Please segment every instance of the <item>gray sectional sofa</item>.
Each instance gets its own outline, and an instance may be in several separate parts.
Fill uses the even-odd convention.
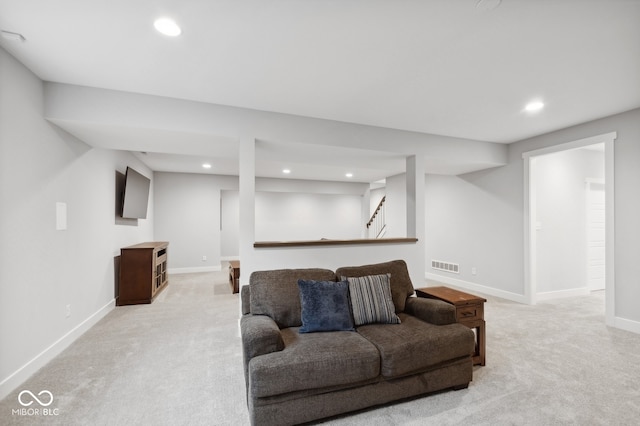
[[[465,326],[456,323],[454,306],[436,300],[412,297],[414,290],[404,261],[398,260],[372,265],[339,268],[335,272],[327,269],[294,269],[252,272],[249,285],[241,289],[242,305],[241,332],[248,408],[252,425],[283,425],[298,424],[440,390],[466,388],[472,378],[472,356],[475,342],[473,332]],[[390,273],[391,296],[399,324],[367,324],[354,327],[355,331],[328,331],[300,333],[303,318],[298,280],[338,281],[345,277],[364,277]]]

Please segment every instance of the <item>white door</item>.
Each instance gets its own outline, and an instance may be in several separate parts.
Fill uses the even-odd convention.
[[[587,200],[587,274],[588,288],[592,291],[597,290],[601,290],[605,288],[605,197],[604,184],[592,182],[588,183]]]

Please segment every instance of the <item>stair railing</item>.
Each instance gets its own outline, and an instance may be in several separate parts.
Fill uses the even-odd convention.
[[[369,232],[369,238],[382,238],[386,231],[386,225],[385,204],[386,196],[383,196],[366,225]]]

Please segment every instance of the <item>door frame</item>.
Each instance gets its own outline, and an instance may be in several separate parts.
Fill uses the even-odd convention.
[[[617,137],[617,132],[603,134],[522,153],[524,174],[524,276],[525,287],[524,292],[525,301],[532,305],[536,303],[537,285],[537,278],[536,274],[537,266],[536,249],[537,245],[536,232],[536,194],[535,170],[537,157],[558,152],[576,149],[599,143],[604,143],[605,151],[605,275],[605,323],[613,327],[615,318],[615,283],[614,252],[615,248],[614,239],[615,221],[614,208],[614,142]]]

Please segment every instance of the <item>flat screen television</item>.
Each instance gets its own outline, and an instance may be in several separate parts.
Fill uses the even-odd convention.
[[[121,218],[142,219],[146,220],[150,187],[150,179],[144,176],[132,168],[127,167],[125,178],[125,182],[123,196],[122,211]]]

